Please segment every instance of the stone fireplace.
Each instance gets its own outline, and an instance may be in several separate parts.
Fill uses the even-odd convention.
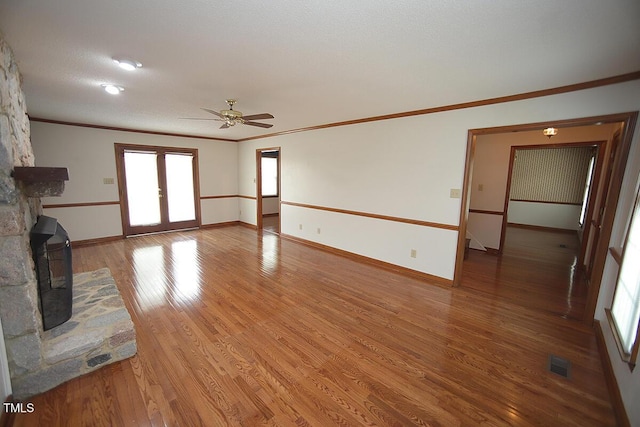
[[[42,212],[40,197],[61,194],[65,184],[58,179],[43,185],[20,176],[20,172],[37,170],[30,138],[30,129],[20,75],[11,50],[0,33],[0,314],[14,399],[23,399],[52,388],[68,380],[96,369],[106,364],[133,356],[137,350],[133,323],[108,269],[73,275],[73,315],[69,321],[45,330],[39,304],[38,285],[30,242],[31,232]]]

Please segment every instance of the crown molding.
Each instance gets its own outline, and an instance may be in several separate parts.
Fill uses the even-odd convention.
[[[552,88],[499,97],[447,105],[403,112],[317,125],[243,138],[236,139],[154,131],[72,122],[35,117],[30,117],[30,121],[83,127],[157,135],[189,138],[228,142],[243,142],[285,135],[289,134],[330,128],[400,118],[451,111],[536,98],[612,85],[640,79],[640,70],[620,75]]]

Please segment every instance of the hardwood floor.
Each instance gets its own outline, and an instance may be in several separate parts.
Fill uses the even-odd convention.
[[[582,320],[585,308],[587,295],[587,284],[583,272],[576,266],[579,250],[579,241],[576,235],[564,232],[534,230],[520,227],[508,227],[502,256],[491,255],[472,250],[464,264],[462,287],[494,295],[498,298],[523,306],[569,319]]]
[[[278,234],[279,232],[279,215],[268,215],[263,217],[263,231],[266,231]]]
[[[608,426],[615,424],[593,332],[573,321],[490,294],[463,288],[447,289],[325,252],[264,232],[262,236],[243,226],[138,237],[74,250],[74,271],[81,272],[109,266],[137,328],[139,353],[133,358],[108,366],[31,399],[36,412],[17,415],[14,426],[63,426],[137,425],[141,426],[296,425],[322,426],[337,425],[477,425]],[[572,361],[569,380],[546,370],[550,353]]]

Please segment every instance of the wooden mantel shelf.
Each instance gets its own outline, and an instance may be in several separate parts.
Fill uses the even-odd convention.
[[[69,176],[67,168],[61,167],[15,167],[13,173],[13,177],[16,181],[20,181],[23,193],[28,197],[36,198],[56,196],[61,196],[64,190],[65,182],[69,180]]]
[[[69,180],[68,169],[63,167],[15,167],[13,174],[14,179],[25,182],[33,183],[34,182],[44,182],[67,181]]]

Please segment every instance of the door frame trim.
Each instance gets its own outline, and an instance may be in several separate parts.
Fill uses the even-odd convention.
[[[262,172],[261,161],[263,152],[274,151],[278,151],[277,166],[278,175],[277,184],[278,198],[282,201],[281,192],[281,153],[282,155],[281,147],[272,147],[256,149],[256,216],[256,226],[259,233],[263,228],[263,211],[262,206],[263,202],[262,189]],[[281,226],[281,219],[280,215],[281,207],[279,204],[278,209],[279,214],[278,217],[278,234],[280,234]]]
[[[118,184],[118,190],[122,229],[124,237],[134,235],[157,232],[162,232],[190,228],[201,228],[201,217],[200,194],[198,148],[163,146],[120,143],[114,143],[114,147],[116,164],[116,173]],[[137,151],[158,152],[163,154],[180,153],[187,153],[193,155],[193,183],[194,187],[195,221],[168,223],[167,227],[163,226],[157,229],[150,229],[142,233],[133,231],[129,224],[128,217],[128,204],[126,188],[126,179],[124,175],[124,153],[126,150]],[[159,180],[166,180],[166,173],[163,166],[158,165]],[[161,202],[161,211],[163,210]]]
[[[626,167],[626,163],[639,113],[635,111],[623,113],[535,123],[476,129],[470,129],[468,133],[463,186],[462,191],[458,239],[453,284],[459,287],[462,277],[466,233],[469,211],[469,206],[471,191],[470,187],[476,141],[478,136],[482,135],[524,131],[541,130],[550,126],[559,128],[566,127],[575,127],[609,123],[623,123],[622,136],[620,143],[618,158],[614,167],[611,189],[609,196],[613,208],[606,211],[603,219],[602,230],[597,244],[596,255],[583,318],[583,322],[589,326],[593,324],[596,306],[606,259],[619,196]]]

